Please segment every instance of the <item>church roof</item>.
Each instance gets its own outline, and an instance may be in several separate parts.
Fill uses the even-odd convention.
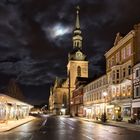
[[[77,77],[75,81],[75,84],[78,85],[87,84],[91,82],[92,81],[94,80],[92,78],[82,77]]]
[[[57,88],[60,87],[62,87],[62,85],[66,80],[66,78],[57,78]]]

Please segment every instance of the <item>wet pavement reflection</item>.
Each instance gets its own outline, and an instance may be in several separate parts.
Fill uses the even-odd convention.
[[[140,136],[140,132],[138,131],[134,131],[123,128],[116,127],[99,124],[97,124],[90,122],[82,121],[75,118],[69,118],[61,116],[42,116],[44,117],[40,117],[33,121],[18,127],[10,131],[6,132],[0,133],[0,140],[139,140]]]

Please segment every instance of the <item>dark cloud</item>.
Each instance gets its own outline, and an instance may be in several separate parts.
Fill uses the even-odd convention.
[[[52,82],[55,78],[55,76],[66,76],[66,72],[67,58],[68,53],[72,48],[72,31],[74,27],[75,23],[75,7],[78,3],[81,8],[80,16],[81,24],[82,31],[84,40],[83,43],[83,49],[87,55],[89,60],[89,66],[90,76],[94,76],[95,73],[99,75],[103,74],[105,70],[105,63],[104,54],[108,49],[112,47],[115,38],[115,34],[118,32],[125,34],[132,29],[134,24],[140,22],[140,8],[139,10],[140,1],[138,0],[133,1],[129,0],[119,0],[115,1],[111,0],[71,0],[67,1],[63,0],[58,1],[56,0],[1,0],[0,3],[0,77],[1,75],[0,81],[1,85],[6,84],[8,80],[12,77],[16,78],[20,84],[25,85],[22,87],[37,86],[38,90],[40,85],[47,85]],[[42,87],[44,93],[47,94],[48,90]],[[34,96],[38,97],[37,93]],[[32,90],[35,88],[31,88]]]

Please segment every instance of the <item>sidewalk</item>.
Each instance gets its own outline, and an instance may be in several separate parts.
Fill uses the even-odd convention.
[[[133,124],[123,121],[122,122],[112,121],[109,120],[105,123],[100,122],[102,121],[98,121],[91,119],[84,118],[80,117],[75,117],[81,120],[87,121],[100,124],[112,126],[125,128],[137,131],[140,131],[140,123],[139,125],[137,124]]]
[[[31,121],[35,119],[35,117],[30,116],[24,119],[15,120],[11,120],[7,122],[3,123],[0,123],[0,133],[3,132],[8,131],[21,125]]]

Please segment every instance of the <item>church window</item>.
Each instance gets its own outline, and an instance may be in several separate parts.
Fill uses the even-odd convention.
[[[67,103],[67,97],[65,92],[63,95],[63,107],[66,107]]]
[[[80,77],[81,75],[81,67],[79,65],[77,68],[77,76]]]

